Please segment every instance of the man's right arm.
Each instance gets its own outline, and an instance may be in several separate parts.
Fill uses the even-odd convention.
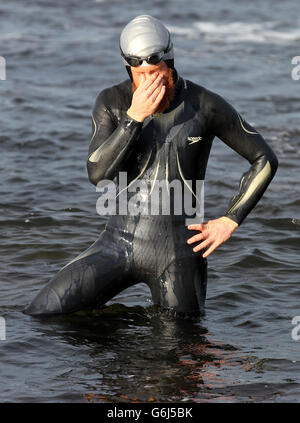
[[[115,123],[116,119],[109,108],[112,104],[112,89],[107,89],[101,92],[98,97],[93,112],[93,133],[90,145],[87,166],[90,181],[96,186],[101,179],[113,179],[115,176],[128,150],[134,143],[140,133],[145,118],[155,112],[165,93],[166,88],[162,77],[157,71],[151,75],[142,77],[142,80],[133,95],[131,105],[127,111],[124,110],[121,118],[118,124]]]
[[[93,132],[89,148],[89,154],[87,162],[87,168],[89,179],[95,186],[101,179],[112,179],[115,177],[119,167],[123,160],[125,155],[130,147],[138,137],[142,127],[143,123],[136,121],[127,115],[126,111],[124,111],[117,125],[116,120],[112,114],[108,106],[110,89],[104,89],[98,96],[92,114],[93,128]]]

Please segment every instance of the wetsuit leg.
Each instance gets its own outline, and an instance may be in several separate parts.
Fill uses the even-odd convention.
[[[154,304],[159,305],[164,308],[172,310],[178,314],[200,315],[204,313],[207,278],[207,260],[200,255],[191,251],[191,246],[185,242],[191,235],[184,222],[173,217],[165,216],[143,216],[137,221],[132,242],[132,267],[135,277],[149,286]]]
[[[199,255],[191,257],[179,258],[174,260],[168,265],[163,273],[157,278],[150,281],[149,286],[152,293],[153,302],[165,308],[173,311],[177,314],[192,315],[199,315],[204,313],[206,295],[207,275],[207,261]]]
[[[94,306],[103,304],[123,290],[132,285],[128,272],[129,266],[126,242],[116,233],[112,231],[104,230],[100,235],[99,239],[86,250],[65,266],[58,273],[38,294],[32,302],[24,311],[25,314],[33,315],[67,313],[89,308]]]

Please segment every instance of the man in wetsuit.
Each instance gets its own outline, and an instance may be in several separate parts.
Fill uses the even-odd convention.
[[[220,218],[186,226],[186,213],[176,214],[173,206],[168,214],[134,213],[112,215],[95,243],[64,267],[42,290],[24,312],[31,314],[42,314],[65,313],[104,304],[124,289],[140,282],[146,283],[151,291],[153,302],[178,314],[201,314],[204,310],[207,276],[207,256],[230,237],[260,199],[275,174],[277,167],[277,158],[260,134],[244,120],[234,108],[218,95],[181,77],[174,67],[173,47],[169,31],[156,19],[147,15],[141,15],[131,21],[122,32],[120,40],[121,54],[130,78],[119,84],[104,90],[98,95],[92,116],[93,130],[87,165],[90,181],[95,185],[104,180],[118,179],[122,172],[127,175],[128,188],[137,181],[144,182],[140,187],[139,204],[145,210],[151,199],[151,193],[157,181],[164,181],[169,197],[174,199],[174,191],[170,189],[172,181],[181,181],[183,186],[188,186],[195,198],[195,181],[204,180],[207,163],[213,139],[217,137],[251,163],[250,169],[242,176],[238,192],[231,200],[228,208]]]

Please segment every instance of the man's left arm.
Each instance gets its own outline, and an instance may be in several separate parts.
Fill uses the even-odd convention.
[[[207,257],[214,249],[227,240],[255,206],[262,196],[275,174],[278,166],[277,157],[256,129],[246,122],[235,109],[220,96],[214,93],[207,91],[206,109],[208,113],[209,126],[213,134],[214,134],[235,151],[249,161],[251,165],[249,170],[243,174],[241,178],[238,192],[231,200],[228,208],[221,218],[209,221],[201,225],[190,225],[189,229],[201,231],[200,233],[189,239],[187,243],[193,243],[197,241],[203,241],[193,249],[195,252],[210,246],[203,256]]]

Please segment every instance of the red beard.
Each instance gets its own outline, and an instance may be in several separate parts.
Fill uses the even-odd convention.
[[[173,69],[168,68],[168,77],[166,87],[166,91],[164,96],[156,110],[155,113],[162,113],[169,108],[170,105],[175,95],[175,86],[173,78]],[[132,89],[134,93],[137,88],[136,84],[132,81]]]

